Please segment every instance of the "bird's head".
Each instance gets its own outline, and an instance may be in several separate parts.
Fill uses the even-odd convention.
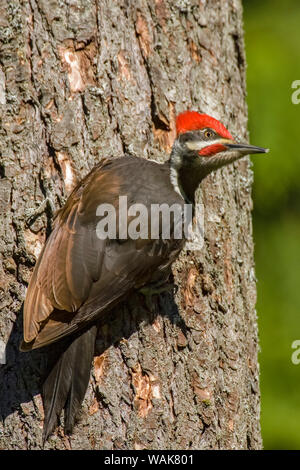
[[[215,170],[233,162],[248,154],[267,153],[268,149],[258,147],[243,143],[238,143],[223,124],[211,116],[193,111],[187,111],[178,115],[176,121],[177,138],[174,143],[171,156],[171,164],[179,179],[179,183],[183,186],[188,184],[188,179],[195,184],[195,180],[199,184],[202,179],[210,173]]]

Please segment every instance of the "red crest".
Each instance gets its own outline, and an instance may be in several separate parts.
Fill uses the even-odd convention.
[[[176,121],[176,125],[177,135],[190,131],[199,130],[205,128],[210,128],[214,130],[222,137],[232,140],[233,138],[230,133],[223,124],[216,119],[210,116],[205,114],[201,114],[195,111],[185,111],[177,116]]]

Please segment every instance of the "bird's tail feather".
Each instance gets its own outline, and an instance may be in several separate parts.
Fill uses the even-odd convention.
[[[63,408],[65,408],[65,434],[71,433],[74,425],[76,415],[82,403],[88,385],[96,338],[97,330],[97,326],[93,325],[81,334],[76,336],[67,346],[51,370],[43,385],[43,401],[45,414],[43,436],[43,442],[45,442],[53,430],[57,423],[58,418]]]

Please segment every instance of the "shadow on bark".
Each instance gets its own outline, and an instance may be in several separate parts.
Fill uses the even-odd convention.
[[[69,337],[46,347],[27,352],[22,352],[17,349],[22,339],[23,306],[19,312],[18,318],[14,325],[6,347],[6,364],[0,366],[0,381],[1,385],[0,396],[0,416],[3,421],[11,414],[17,411],[22,413],[22,405],[32,401],[33,397],[40,394],[43,382],[59,356],[70,341]],[[137,331],[142,323],[146,324],[153,323],[158,315],[167,317],[172,325],[179,327],[185,335],[187,328],[179,312],[172,292],[156,295],[151,298],[151,311],[148,307],[144,296],[139,293],[135,293],[126,301],[107,313],[105,317],[98,321],[98,332],[94,356],[100,356],[112,345],[118,347],[120,340],[129,339],[132,334]],[[175,292],[175,285],[172,283],[172,291]]]

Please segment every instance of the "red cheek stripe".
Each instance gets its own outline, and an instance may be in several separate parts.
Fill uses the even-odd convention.
[[[214,144],[203,148],[200,152],[199,150],[199,155],[204,156],[210,156],[223,151],[227,149],[226,148],[224,145],[220,144]]]

